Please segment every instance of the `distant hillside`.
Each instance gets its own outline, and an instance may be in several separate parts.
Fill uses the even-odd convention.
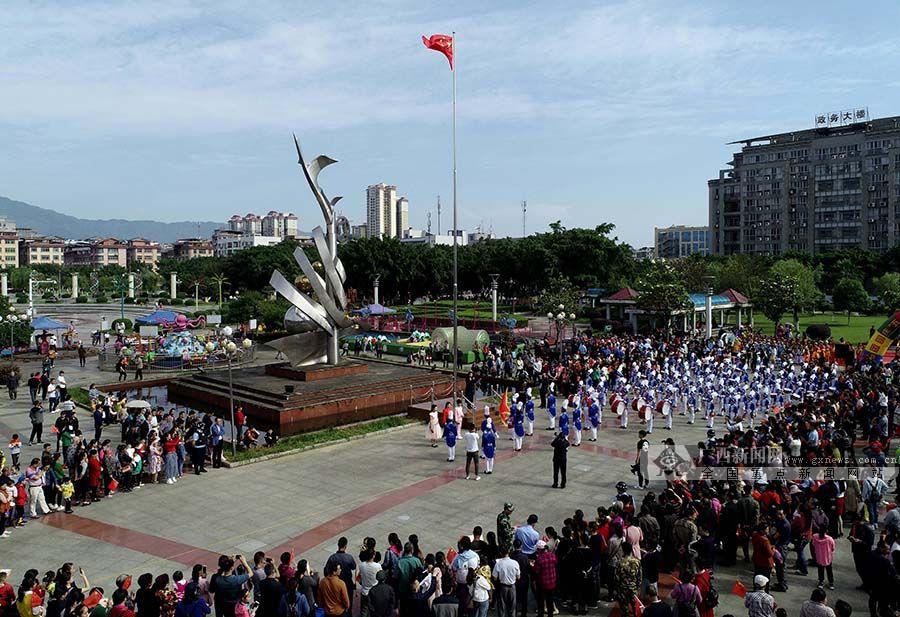
[[[120,219],[98,220],[84,219],[62,214],[53,210],[42,208],[0,196],[0,215],[14,222],[19,228],[31,228],[43,235],[75,239],[102,236],[123,239],[142,237],[161,242],[172,242],[180,238],[201,236],[210,237],[215,228],[222,227],[223,223],[207,221],[188,221],[167,223],[147,220],[126,220]]]

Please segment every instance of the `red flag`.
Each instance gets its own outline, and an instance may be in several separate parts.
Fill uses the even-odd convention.
[[[736,580],[731,590],[732,594],[736,595],[742,598],[746,596],[747,592],[746,588],[740,580]]]
[[[502,422],[506,424],[510,413],[510,409],[508,403],[507,397],[507,393],[505,390],[502,395],[501,401],[498,410],[499,415]]]
[[[454,55],[453,36],[442,34],[435,34],[428,38],[422,35],[422,40],[426,48],[441,52],[448,60],[452,71],[454,67]]]

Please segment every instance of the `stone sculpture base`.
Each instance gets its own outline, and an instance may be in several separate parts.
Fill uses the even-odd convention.
[[[273,365],[233,369],[233,377],[235,406],[242,405],[250,426],[265,430],[273,428],[282,436],[363,421],[406,412],[411,404],[431,400],[432,387],[435,399],[446,398],[452,390],[452,376],[424,369],[378,362],[353,362],[332,367],[315,366],[298,369],[279,362]],[[196,409],[213,410],[227,416],[229,408],[229,391],[227,370],[218,370],[177,378],[168,384],[169,401]],[[464,380],[460,379],[460,389],[464,388]],[[301,372],[306,380],[296,378]],[[281,376],[282,372],[293,377]]]

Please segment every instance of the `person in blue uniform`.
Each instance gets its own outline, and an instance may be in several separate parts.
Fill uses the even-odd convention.
[[[496,445],[496,435],[491,424],[491,426],[487,430],[483,432],[482,443],[482,450],[485,461],[485,474],[492,474],[493,470]]]
[[[444,436],[448,451],[448,462],[451,462],[455,460],[455,450],[458,434],[458,430],[456,425],[452,416],[449,416],[444,429]]]
[[[573,411],[572,413],[573,417],[574,435],[573,446],[580,446],[582,435],[583,424],[582,421],[582,410],[579,402],[573,407]]]
[[[526,435],[531,436],[533,435],[535,416],[535,402],[529,394],[525,403],[525,419]]]
[[[591,427],[591,436],[590,441],[595,442],[597,441],[598,431],[600,424],[600,407],[597,401],[591,399],[588,409],[588,416]]]
[[[559,418],[559,424],[560,432],[568,439],[570,429],[569,428],[569,416],[568,412],[566,408],[562,408]]]
[[[522,449],[524,434],[525,436],[524,419],[524,414],[521,403],[515,407],[513,414],[514,447],[514,451],[519,451]]]
[[[549,427],[545,430],[555,430],[556,425],[557,405],[556,398],[554,392],[551,390],[547,398],[547,408],[549,423]]]

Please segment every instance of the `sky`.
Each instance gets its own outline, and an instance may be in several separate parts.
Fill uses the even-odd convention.
[[[423,47],[421,35],[456,31],[458,114],[458,226],[515,236],[523,234],[521,200],[527,200],[526,233],[544,231],[554,220],[573,228],[613,222],[616,237],[637,247],[652,244],[653,226],[707,223],[707,184],[730,159],[736,139],[812,127],[815,113],[867,105],[873,118],[900,114],[900,44],[895,37],[900,3],[876,0],[862,8],[836,2],[692,2],[643,0],[610,2],[390,2],[345,2],[118,1],[8,2],[0,10],[0,195],[81,217],[225,221],[232,213],[294,211],[307,231],[322,221],[298,168],[290,134],[295,131],[308,158],[321,153],[339,160],[319,178],[329,195],[344,195],[339,209],[355,223],[363,223],[366,185],[391,182],[410,200],[410,225],[424,229],[428,211],[437,230],[436,196],[443,204],[442,229],[451,225],[451,75],[444,57]]]

